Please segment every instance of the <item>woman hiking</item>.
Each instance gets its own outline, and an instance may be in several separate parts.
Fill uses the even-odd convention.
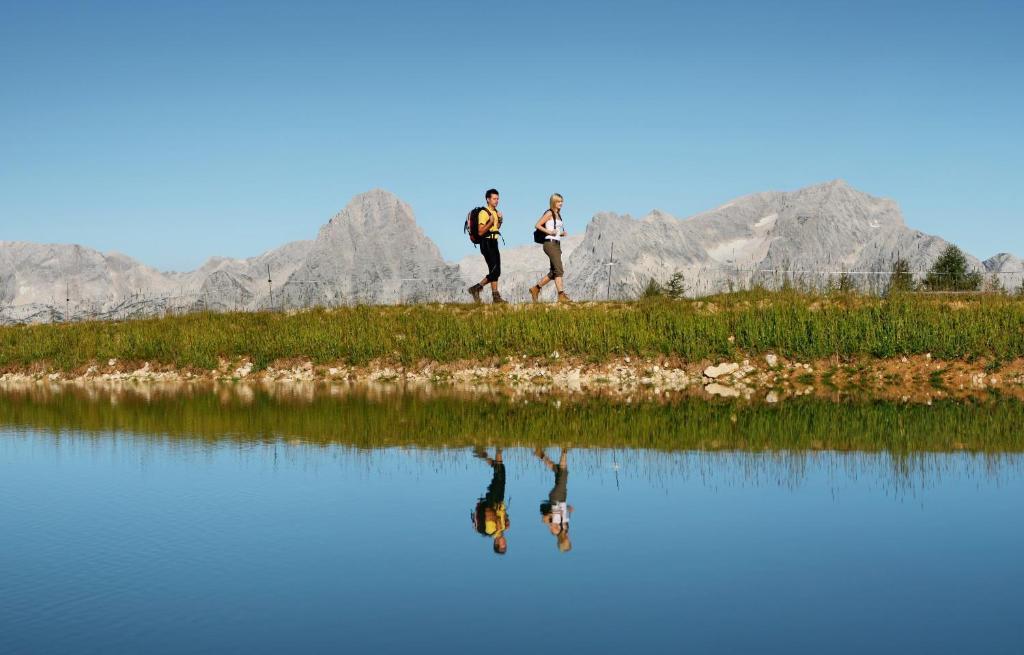
[[[561,254],[561,241],[563,237],[568,236],[560,213],[565,199],[559,194],[555,193],[549,198],[549,209],[540,217],[535,226],[535,241],[543,234],[543,250],[550,262],[550,270],[537,284],[530,288],[530,294],[533,302],[537,302],[541,291],[553,279],[558,293],[557,302],[572,302],[563,287],[563,268]]]
[[[551,460],[543,449],[538,447],[535,451],[536,455],[555,475],[554,484],[547,501],[541,503],[540,508],[542,522],[547,525],[550,532],[556,539],[556,546],[560,552],[567,552],[571,550],[572,546],[569,535],[569,522],[574,509],[572,505],[567,505],[567,486],[568,480],[567,451],[566,447],[561,449],[559,460],[557,464]]]

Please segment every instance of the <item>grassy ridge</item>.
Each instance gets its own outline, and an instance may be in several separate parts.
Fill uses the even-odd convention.
[[[582,304],[569,307],[489,307],[425,305],[390,307],[366,306],[285,314],[281,313],[199,314],[124,322],[94,322],[0,328],[0,367],[25,366],[42,361],[66,370],[111,358],[206,368],[217,366],[218,357],[250,356],[259,368],[281,358],[306,357],[317,363],[340,362],[359,364],[382,358],[404,363],[429,360],[442,362],[513,355],[546,356],[553,352],[597,362],[618,355],[669,355],[694,360],[770,351],[797,358],[866,356],[887,357],[928,352],[945,359],[985,355],[1006,359],[1024,356],[1024,300],[1000,295],[937,297],[903,295],[885,299],[843,294],[827,296],[786,292],[745,292],[696,301],[655,300],[621,304]]]
[[[565,445],[669,451],[698,450],[794,451],[819,449],[901,453],[969,451],[987,453],[1024,453],[1024,403],[995,399],[981,403],[936,402],[933,406],[859,402],[836,403],[806,398],[775,405],[711,402],[690,399],[675,403],[611,403],[599,400],[561,405],[493,400],[470,402],[448,397],[425,400],[401,394],[383,399],[317,397],[311,401],[278,400],[258,390],[250,399],[220,397],[210,391],[148,399],[127,394],[114,403],[65,392],[41,400],[29,394],[5,396],[0,403],[0,427],[32,428],[55,433],[70,431],[98,434],[122,432],[158,438],[253,442],[296,438],[308,443],[336,444],[366,448],[409,446],[436,448],[481,445],[528,446]]]

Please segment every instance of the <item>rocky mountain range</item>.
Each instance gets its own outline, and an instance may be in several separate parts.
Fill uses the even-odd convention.
[[[580,297],[598,298],[609,294],[606,265],[611,259],[611,244],[615,244],[613,297],[638,292],[650,279],[663,280],[673,271],[682,273],[690,296],[757,284],[775,287],[786,279],[821,289],[844,275],[863,290],[883,290],[894,262],[904,258],[914,272],[922,277],[949,243],[941,238],[906,227],[896,201],[863,194],[839,179],[793,192],[767,192],[742,197],[682,221],[657,210],[639,220],[614,214],[597,214],[588,226],[585,238],[566,266],[577,273],[572,282]],[[968,254],[968,266],[988,274],[995,273],[1007,287],[1018,288],[1023,276],[1006,273],[1022,270],[1019,258],[1002,253],[983,262]]]
[[[374,190],[357,196],[322,228],[314,240],[293,242],[249,259],[212,258],[194,272],[162,272],[118,253],[102,253],[82,246],[0,242],[0,322],[18,322],[150,315],[170,311],[282,308],[360,303],[459,302],[469,300],[464,288],[484,276],[483,258],[473,254],[456,263],[446,262],[434,242],[418,227],[411,207],[384,190]],[[572,236],[563,243],[567,290],[580,300],[636,296],[651,279],[663,282],[675,272],[681,273],[689,296],[756,284],[779,285],[784,278],[822,287],[843,274],[860,288],[882,290],[893,262],[902,257],[920,274],[927,270],[949,242],[906,226],[895,201],[870,196],[839,180],[791,192],[766,192],[742,197],[709,211],[682,220],[657,210],[641,218],[600,212],[583,227],[566,220]],[[511,300],[526,300],[528,287],[547,271],[547,261],[538,245],[532,244],[503,248],[503,294]],[[1024,280],[1024,261],[1003,252],[983,262],[969,255],[969,266],[999,280],[1007,288],[1018,288]],[[530,234],[532,216],[520,231]]]

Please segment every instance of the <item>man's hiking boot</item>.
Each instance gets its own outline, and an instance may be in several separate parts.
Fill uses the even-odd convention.
[[[502,298],[498,292],[492,292],[492,304],[508,304],[507,301]]]
[[[562,290],[558,295],[557,301],[560,303],[571,303],[572,301],[570,297]]]
[[[535,285],[530,288],[529,290],[532,300],[534,303],[538,302],[539,297],[541,290],[541,288]]]
[[[468,293],[472,296],[474,303],[481,303],[481,292],[484,288],[479,284],[475,284],[467,289]]]

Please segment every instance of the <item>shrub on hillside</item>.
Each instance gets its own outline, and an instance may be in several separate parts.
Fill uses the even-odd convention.
[[[980,272],[968,270],[966,256],[956,245],[949,245],[938,258],[929,271],[924,281],[924,287],[931,291],[978,291],[983,283],[983,278]]]

